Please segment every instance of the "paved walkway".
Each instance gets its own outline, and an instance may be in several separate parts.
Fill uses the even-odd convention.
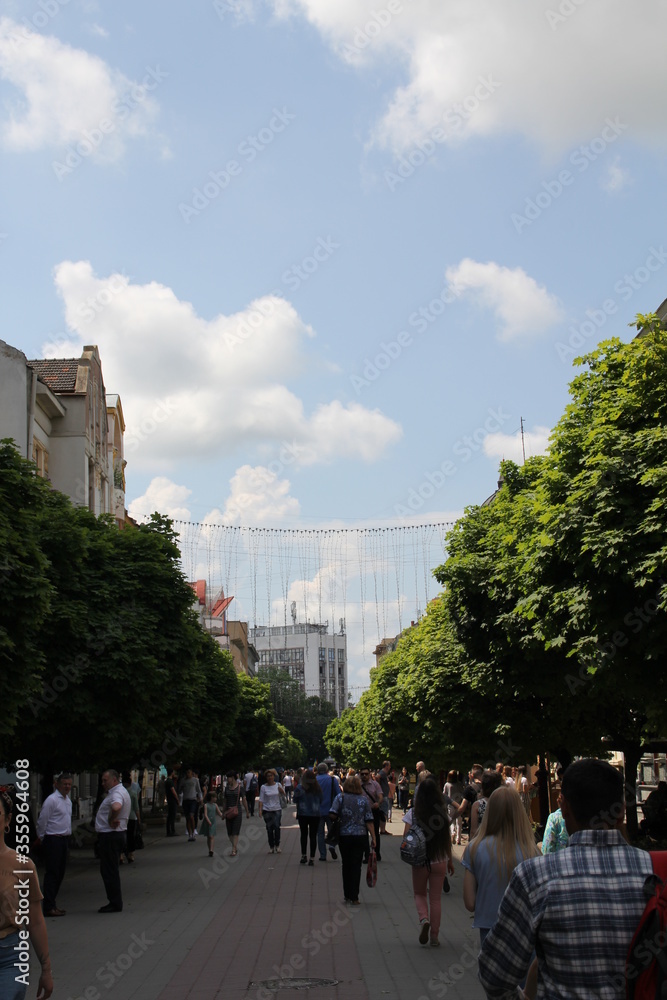
[[[484,1000],[476,974],[477,935],[462,904],[462,867],[457,863],[450,894],[443,896],[442,948],[423,948],[418,943],[419,926],[411,888],[411,871],[398,855],[402,824],[396,820],[389,827],[394,837],[383,837],[377,887],[368,890],[362,874],[361,907],[343,905],[340,862],[315,863],[315,867],[301,866],[298,829],[292,805],[283,813],[282,854],[269,856],[264,824],[257,816],[243,823],[239,857],[229,858],[227,836],[218,836],[216,856],[210,860],[202,837],[192,844],[183,836],[167,840],[158,828],[148,828],[145,851],[137,852],[137,863],[121,868],[124,912],[105,915],[96,912],[106,901],[98,866],[90,851],[73,851],[58,901],[68,916],[46,919],[55,980],[54,1000],[200,1000],[270,1000],[300,996],[318,1000],[429,1000],[445,997]],[[298,980],[316,979],[335,981],[297,992]],[[33,969],[29,996],[37,985],[37,969]]]

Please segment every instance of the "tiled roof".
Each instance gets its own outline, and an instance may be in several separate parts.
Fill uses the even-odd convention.
[[[30,360],[26,363],[35,370],[40,378],[56,393],[74,393],[75,391],[78,370],[80,359],[44,359]]]

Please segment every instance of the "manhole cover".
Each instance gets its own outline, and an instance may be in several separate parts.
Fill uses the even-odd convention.
[[[333,979],[313,978],[278,978],[249,984],[250,988],[264,988],[270,991],[287,990],[285,989],[298,990],[306,990],[321,987],[329,987],[338,985],[338,981]]]

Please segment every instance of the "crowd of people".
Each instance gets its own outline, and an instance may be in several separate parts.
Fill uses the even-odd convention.
[[[209,857],[214,855],[218,821],[224,819],[231,857],[236,856],[243,819],[254,816],[255,804],[265,825],[269,854],[281,854],[282,811],[293,802],[300,834],[300,864],[311,866],[340,856],[344,901],[358,907],[363,864],[382,860],[381,844],[395,805],[403,819],[403,847],[411,833],[423,842],[423,854],[410,860],[420,945],[441,947],[442,897],[455,870],[453,845],[463,845],[463,901],[480,936],[479,976],[489,1000],[517,994],[528,1000],[538,997],[621,997],[625,953],[644,906],[644,881],[652,872],[650,855],[629,845],[624,829],[624,785],[620,771],[598,759],[584,759],[556,772],[557,804],[538,840],[529,814],[535,786],[526,767],[473,765],[465,782],[459,772],[435,775],[419,760],[414,783],[406,767],[394,770],[388,759],[378,768],[330,768],[326,762],[293,771],[268,767],[211,778],[179,765],[169,771],[161,791],[166,808],[165,834],[173,838],[179,810],[185,817],[187,844],[205,840]],[[47,1000],[53,989],[45,917],[64,917],[56,899],[66,870],[68,845],[72,829],[71,774],[61,773],[44,802],[30,838],[45,867],[42,896],[34,863],[8,843],[15,806],[7,791],[0,791],[0,891],[3,895],[0,931],[0,996],[20,1000],[26,993],[16,976],[15,952],[23,933],[10,919],[21,910],[15,871],[24,864],[30,938],[41,965],[38,998]],[[132,863],[141,835],[140,788],[129,775],[109,769],[100,776],[103,793],[95,816],[96,850],[107,901],[98,911],[105,914],[123,911],[120,863]],[[661,820],[667,785],[661,782],[648,814]]]

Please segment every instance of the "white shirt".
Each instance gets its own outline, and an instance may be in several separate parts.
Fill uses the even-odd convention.
[[[247,772],[244,776],[245,791],[249,791],[251,781],[255,777],[254,772]]]
[[[281,785],[274,783],[273,785],[263,784],[260,790],[260,801],[263,806],[263,811],[267,812],[272,811],[277,811],[281,810],[280,799],[280,791],[283,790]]]
[[[129,794],[122,784],[117,784],[108,791],[98,810],[95,823],[95,830],[99,833],[122,832],[127,830],[127,822],[131,809],[131,802]],[[120,820],[118,826],[110,826],[109,819],[112,806],[118,802],[122,803],[120,811],[115,813],[116,818]]]
[[[67,836],[71,835],[72,802],[69,796],[64,796],[56,790],[45,799],[40,812],[36,827],[38,836],[41,840],[46,835]]]

